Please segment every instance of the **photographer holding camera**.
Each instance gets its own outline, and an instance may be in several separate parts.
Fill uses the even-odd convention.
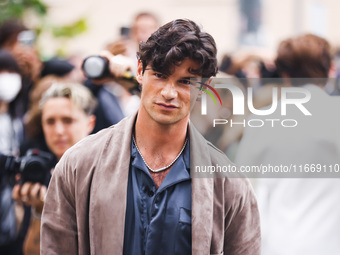
[[[117,123],[126,116],[130,115],[125,111],[128,110],[135,109],[136,101],[126,101],[127,98],[136,98],[139,106],[139,98],[135,95],[131,97],[131,90],[134,94],[138,93],[139,85],[135,78],[131,73],[132,61],[127,57],[120,55],[113,55],[107,51],[102,51],[99,56],[90,56],[85,59],[82,68],[88,79],[85,83],[85,86],[89,88],[98,101],[98,105],[95,112],[96,120],[96,124],[93,133]]]
[[[80,84],[70,83],[53,84],[43,95],[40,101],[41,117],[41,121],[46,142],[50,150],[56,157],[59,160],[67,149],[92,132],[95,123],[95,119],[93,112],[96,106],[96,102],[89,90]],[[32,212],[31,222],[24,243],[24,254],[40,254],[40,217],[44,203],[44,199],[47,189],[46,185],[39,183],[26,182],[21,185],[18,184],[13,187],[13,198],[27,206],[31,206]]]
[[[22,78],[20,69],[18,63],[10,52],[6,50],[0,49],[0,121],[1,125],[0,132],[0,153],[5,155],[14,156],[19,156],[19,149],[24,137],[23,126],[22,120],[18,111],[21,103],[18,95],[22,93]],[[14,210],[15,205],[11,197],[11,186],[1,166],[0,167],[0,252],[17,239],[17,228]],[[1,161],[3,161],[3,157],[1,157]]]

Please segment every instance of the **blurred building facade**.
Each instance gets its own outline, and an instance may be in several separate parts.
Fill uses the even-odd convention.
[[[75,0],[71,1],[63,0],[44,0],[50,6],[49,17],[55,23],[67,24],[81,17],[86,17],[89,25],[88,32],[72,40],[65,45],[65,51],[70,54],[74,53],[87,55],[95,53],[102,49],[107,43],[118,38],[121,27],[129,26],[137,13],[147,11],[155,13],[159,17],[161,25],[176,18],[189,18],[201,24],[205,30],[213,35],[217,43],[220,56],[225,53],[229,53],[245,47],[258,46],[274,50],[281,40],[290,36],[308,32],[314,33],[326,38],[335,46],[340,45],[340,35],[336,26],[340,21],[340,0],[287,0],[283,1],[277,0],[148,0],[142,1],[132,0],[122,1],[100,0]],[[46,54],[52,54],[57,45],[47,36],[42,36],[40,41]]]

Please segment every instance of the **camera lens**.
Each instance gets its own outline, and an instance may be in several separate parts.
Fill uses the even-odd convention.
[[[82,67],[87,77],[92,78],[101,78],[105,76],[106,71],[108,68],[108,63],[107,59],[104,58],[99,56],[90,56],[84,60],[83,65]]]

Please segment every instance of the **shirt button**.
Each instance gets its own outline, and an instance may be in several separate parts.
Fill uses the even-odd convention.
[[[154,195],[154,192],[151,190],[148,191],[148,196],[151,197]]]

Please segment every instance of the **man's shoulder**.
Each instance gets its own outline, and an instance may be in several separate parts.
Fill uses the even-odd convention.
[[[210,154],[212,162],[213,163],[218,163],[222,164],[234,165],[234,164],[227,156],[224,152],[219,149],[214,145],[211,142],[207,141],[207,145],[209,149]]]
[[[226,154],[219,149],[215,146],[209,141],[205,138],[202,135],[191,122],[190,127],[190,146],[195,146],[194,150],[190,150],[195,154],[197,154],[200,156],[204,156],[200,154],[203,154],[208,153],[210,158],[211,158],[212,163],[217,162],[232,164],[232,163],[226,155]]]
[[[88,154],[93,155],[94,152],[98,152],[98,150],[106,145],[108,141],[109,141],[113,138],[115,126],[112,126],[101,130],[94,134],[92,134],[86,137],[77,143],[68,150],[65,154],[67,154],[70,158],[70,156],[75,154],[78,156],[86,155]]]
[[[240,200],[243,196],[244,197],[249,195],[249,192],[253,194],[253,189],[251,184],[250,184],[249,180],[245,175],[240,172],[238,166],[230,160],[224,152],[219,149],[208,140],[204,139],[208,149],[211,162],[211,166],[215,166],[216,173],[210,178],[214,178],[215,185],[219,185],[223,184],[225,192],[230,194],[234,194],[235,198],[239,196]],[[216,171],[217,166],[218,166],[226,170],[225,172],[217,172],[218,168]]]
[[[230,160],[226,155],[226,154],[209,142],[208,142],[212,163],[212,165],[223,167],[225,168],[226,172],[218,173],[214,178],[215,188],[223,185],[225,204],[236,208],[239,206],[240,209],[244,207],[248,203],[253,203],[256,201],[254,191],[252,186],[248,178],[244,174],[240,172],[239,167]],[[222,191],[219,189],[215,189],[215,193]]]

